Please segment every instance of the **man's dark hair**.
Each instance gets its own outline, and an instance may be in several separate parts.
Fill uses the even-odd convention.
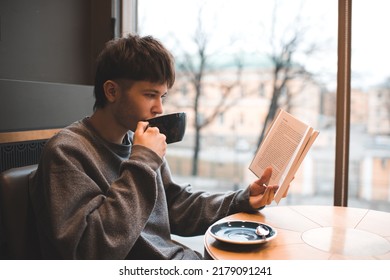
[[[116,80],[123,79],[131,82],[138,81],[146,81],[154,83],[167,83],[168,89],[173,86],[175,79],[174,59],[171,53],[156,39],[150,36],[141,37],[138,35],[128,35],[127,37],[115,39],[107,42],[104,48],[97,59],[97,64],[94,89],[95,100],[94,109],[99,108],[103,108],[107,102],[104,92],[103,85],[108,80]]]

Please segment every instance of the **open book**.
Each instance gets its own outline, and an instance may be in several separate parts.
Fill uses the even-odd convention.
[[[249,167],[249,168],[256,176],[260,178],[267,167],[272,166],[272,174],[269,185],[279,185],[279,188],[275,195],[275,202],[279,203],[303,160],[314,142],[319,133],[311,127],[285,111],[280,109],[269,128]]]

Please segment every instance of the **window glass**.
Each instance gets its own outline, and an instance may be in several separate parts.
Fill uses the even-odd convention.
[[[179,182],[188,181],[197,189],[224,191],[245,187],[256,178],[248,169],[266,126],[268,114],[271,118],[273,109],[282,108],[290,112],[320,131],[320,135],[304,161],[291,185],[288,197],[279,204],[333,204],[335,133],[335,104],[337,57],[337,1],[323,0],[319,1],[217,0],[204,1],[196,0],[138,0],[138,32],[142,35],[153,35],[162,41],[172,52],[176,59],[177,79],[166,100],[165,113],[184,110],[187,114],[187,130],[183,142],[169,145],[167,157],[173,174]],[[272,103],[273,97],[278,102]]]
[[[373,209],[390,211],[390,70],[389,66],[390,56],[390,40],[387,35],[390,22],[387,12],[390,8],[390,2],[383,0],[355,0],[352,6],[352,55],[351,93],[350,156],[348,205],[365,207]]]

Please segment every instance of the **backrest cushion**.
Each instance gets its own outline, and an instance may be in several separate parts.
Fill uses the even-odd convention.
[[[32,165],[10,169],[0,174],[0,211],[2,226],[3,236],[7,253],[5,258],[12,259],[39,259],[40,255],[39,244],[34,216],[30,202],[28,190],[30,175],[36,170],[37,165]]]

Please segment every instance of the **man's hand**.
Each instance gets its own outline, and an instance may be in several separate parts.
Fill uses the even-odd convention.
[[[268,186],[268,184],[272,174],[272,168],[268,167],[264,172],[260,179],[259,179],[255,181],[249,186],[250,190],[250,193],[249,202],[252,207],[252,208],[257,209],[264,206],[271,204],[274,199],[274,196],[279,186],[275,185],[271,186]]]
[[[156,153],[162,158],[165,156],[166,152],[167,145],[166,140],[166,136],[160,133],[158,127],[148,127],[148,122],[139,121],[137,127],[134,133],[134,138],[133,145],[141,145],[146,147],[150,149]]]

